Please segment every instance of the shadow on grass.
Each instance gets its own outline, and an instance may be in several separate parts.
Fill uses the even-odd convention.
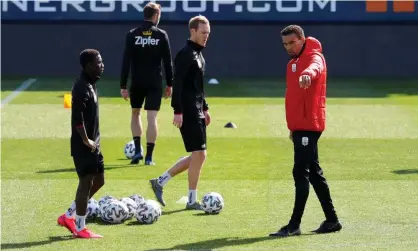
[[[399,175],[415,174],[418,174],[418,169],[405,169],[401,170],[395,170],[391,172]]]
[[[246,245],[266,241],[276,241],[281,238],[270,237],[268,236],[261,236],[263,237],[243,238],[235,237],[225,238],[221,238],[209,240],[204,240],[204,241],[185,244],[177,245],[167,249],[152,249],[146,251],[156,251],[161,250],[159,251],[172,250],[210,250],[228,247],[233,246]],[[304,236],[313,235],[311,234],[301,235]],[[300,238],[301,236],[297,237]],[[291,238],[293,237],[288,237]]]
[[[75,168],[73,167],[71,168],[58,169],[50,170],[46,170],[38,171],[35,173],[41,174],[56,173],[71,172],[75,172]],[[129,164],[122,164],[120,165],[105,165],[105,170],[109,170],[123,168],[128,168],[133,166]]]
[[[327,88],[327,96],[330,98],[380,98],[398,94],[403,95],[418,95],[418,81],[413,79],[391,79],[371,78],[367,79],[351,78],[329,78]],[[223,79],[219,79],[220,85],[206,85],[205,89],[207,97],[243,97],[254,98],[263,97],[267,98],[272,97],[283,97],[285,93],[285,84],[284,79],[276,78],[227,78]],[[62,94],[71,92],[73,79],[69,78],[41,78],[24,92],[62,92]],[[98,85],[99,96],[104,97],[120,97],[119,85],[114,83],[119,80],[108,78],[103,78]],[[2,78],[2,91],[13,91],[21,83],[12,79]]]
[[[48,237],[48,240],[40,241],[29,242],[13,243],[2,243],[1,245],[1,249],[21,249],[28,248],[32,247],[39,246],[47,245],[52,243],[61,241],[74,240],[74,238],[70,235],[68,236],[52,236]]]
[[[182,212],[187,211],[186,209],[176,209],[178,210],[167,211],[163,211],[162,214],[163,215],[169,215]]]

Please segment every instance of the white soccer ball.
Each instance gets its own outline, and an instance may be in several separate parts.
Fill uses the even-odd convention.
[[[139,206],[137,210],[136,217],[136,218],[140,223],[145,224],[152,224],[157,221],[162,214],[161,207],[156,201],[152,200],[147,200]]]
[[[145,202],[145,198],[143,196],[136,194],[132,195],[128,197],[133,200],[137,205],[138,208],[139,206],[139,205]]]
[[[101,205],[111,200],[116,200],[117,202],[117,198],[116,198],[112,196],[106,195],[102,197],[101,197],[98,202],[100,208]]]
[[[204,211],[209,214],[219,214],[222,210],[224,207],[224,200],[222,196],[218,193],[214,192],[209,192],[211,193],[207,193],[202,199],[201,206]]]
[[[132,159],[135,154],[135,145],[133,140],[129,142],[125,145],[124,152],[124,153],[127,159]],[[143,153],[143,149],[141,144],[141,149],[140,151],[142,155]]]
[[[89,198],[87,209],[87,218],[93,218],[97,217],[100,213],[99,206],[98,202],[93,198],[91,198],[90,200]]]
[[[129,211],[127,207],[123,202],[119,201],[112,201],[107,205],[105,204],[101,213],[101,219],[107,223],[118,224],[122,223],[126,218],[128,215]]]
[[[128,214],[125,220],[131,219],[135,214],[137,210],[138,206],[136,202],[130,198],[125,198],[127,197],[123,198],[120,201],[125,204],[128,209]]]

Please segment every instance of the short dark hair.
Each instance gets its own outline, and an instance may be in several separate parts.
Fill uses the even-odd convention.
[[[204,16],[200,15],[193,17],[189,20],[189,29],[195,29],[197,30],[199,26],[199,24],[209,24],[209,20]]]
[[[156,3],[150,2],[144,7],[143,12],[145,21],[150,19],[161,10],[161,5]]]
[[[281,35],[284,36],[286,36],[291,34],[295,34],[299,37],[297,38],[301,38],[305,36],[304,33],[303,29],[300,26],[296,25],[290,25],[286,27],[281,31]]]
[[[84,49],[80,54],[80,58],[79,56],[80,62],[80,63],[83,69],[85,68],[87,64],[93,61],[99,55],[100,55],[99,51],[94,49]]]

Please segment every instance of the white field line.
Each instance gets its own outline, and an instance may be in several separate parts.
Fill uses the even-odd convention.
[[[22,92],[28,88],[34,83],[36,82],[36,79],[31,79],[33,78],[29,79],[28,79],[21,83],[22,84],[18,87],[9,95],[4,99],[1,102],[1,106],[2,108],[9,103],[15,98]]]

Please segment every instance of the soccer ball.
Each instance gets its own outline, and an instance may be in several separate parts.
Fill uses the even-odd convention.
[[[135,154],[135,145],[133,140],[129,142],[125,145],[124,152],[124,153],[127,159],[132,159]],[[142,155],[143,153],[143,149],[141,144],[141,149],[140,151]]]
[[[128,214],[125,220],[127,220],[133,217],[135,214],[137,210],[138,206],[136,202],[130,198],[122,198],[120,201],[125,204],[128,209]]]
[[[136,194],[132,195],[128,197],[133,200],[137,205],[138,208],[139,206],[139,205],[145,202],[145,198],[143,196]]]
[[[207,193],[202,199],[201,208],[208,214],[219,214],[222,210],[224,207],[224,200],[222,196],[218,193],[214,192],[209,192],[211,193]]]
[[[140,223],[145,224],[151,224],[157,221],[162,214],[161,207],[155,200],[147,200],[139,206],[137,210],[136,217],[136,218]]]
[[[119,201],[110,201],[108,205],[105,204],[105,205],[102,212],[101,211],[101,216],[102,220],[108,223],[117,224],[121,223],[127,218],[129,211],[127,207],[123,202]]]
[[[99,209],[99,205],[97,201],[93,198],[92,198],[88,200],[87,214],[87,218],[94,218],[99,215],[100,211]]]
[[[117,200],[115,197],[107,195],[103,196],[102,198],[100,198],[98,202],[100,208],[104,203],[105,203],[111,200]]]

